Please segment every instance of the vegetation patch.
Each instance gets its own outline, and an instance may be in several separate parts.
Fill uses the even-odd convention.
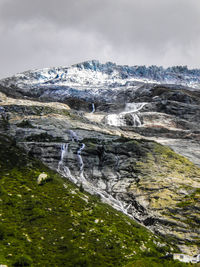
[[[5,136],[0,136],[0,199],[2,204],[0,212],[1,216],[0,231],[0,263],[10,266],[124,266],[127,264],[132,264],[132,266],[149,266],[188,266],[184,264],[177,265],[174,261],[162,258],[167,252],[178,251],[174,246],[168,244],[161,238],[153,234],[123,214],[113,209],[108,205],[100,203],[97,197],[91,196],[75,186],[36,160],[29,158],[24,151],[16,147],[15,142]],[[41,186],[37,182],[38,177],[41,173],[46,174],[49,180]],[[151,265],[152,262],[158,265]]]

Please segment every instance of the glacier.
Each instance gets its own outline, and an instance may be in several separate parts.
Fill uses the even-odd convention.
[[[173,84],[191,87],[194,88],[198,88],[200,84],[200,69],[188,69],[187,66],[175,66],[166,68],[155,66],[140,66],[116,65],[115,63],[109,62],[103,64],[96,60],[90,60],[67,67],[59,67],[39,69],[23,72],[9,78],[5,78],[0,81],[2,85],[10,85],[14,84],[23,88],[29,86],[34,87],[41,86],[48,87],[49,85],[66,86],[74,88],[81,85],[82,89],[94,87],[101,90],[103,86],[114,88],[124,86],[132,86],[136,82],[160,84]]]

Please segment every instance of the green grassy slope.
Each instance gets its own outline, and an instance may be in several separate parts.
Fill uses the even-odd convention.
[[[165,245],[163,240],[156,236],[121,213],[104,204],[100,203],[99,199],[84,192],[43,165],[39,162],[29,158],[21,149],[17,148],[14,142],[7,137],[1,135],[0,140],[0,216],[1,220],[0,225],[0,264],[6,264],[10,266],[122,266],[129,264],[128,266],[184,266],[186,265],[168,260],[161,259],[161,257],[171,250],[170,245]],[[48,180],[42,185],[37,185],[37,177],[44,171],[48,176]]]

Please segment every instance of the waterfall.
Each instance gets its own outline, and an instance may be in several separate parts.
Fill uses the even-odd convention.
[[[80,170],[80,174],[79,177],[76,178],[72,175],[68,166],[65,166],[64,161],[68,153],[68,148],[69,144],[68,143],[66,144],[62,144],[61,147],[61,158],[58,164],[58,166],[57,171],[64,176],[68,178],[73,182],[76,183],[79,181],[81,182],[86,181],[85,177],[84,176],[84,165],[83,160],[81,155],[82,151],[85,147],[85,144],[82,143],[80,148],[79,148],[77,152],[78,162],[80,167],[79,172]],[[72,142],[78,142],[78,137],[76,133],[73,130],[69,130],[70,137]]]
[[[57,169],[58,173],[59,173],[65,177],[69,178],[70,180],[71,181],[76,184],[77,183],[77,179],[74,177],[72,175],[69,168],[66,165],[65,167],[64,160],[65,157],[68,153],[68,145],[70,144],[66,143],[68,144],[62,144],[61,147],[61,158],[58,164],[58,168]]]
[[[133,127],[140,127],[142,124],[138,115],[139,111],[148,103],[144,103],[144,102],[142,103],[127,103],[125,107],[125,111],[122,112],[118,114],[109,114],[106,118],[107,124],[108,124],[112,126],[126,126],[126,121],[125,116],[126,114],[130,114],[132,116],[133,120]]]
[[[124,126],[126,125],[124,117],[122,114],[123,113],[118,113],[120,114],[109,114],[107,117],[107,124],[108,124],[112,126]]]
[[[65,166],[66,162],[66,159],[68,155],[69,143],[67,143],[61,145],[61,153],[60,160],[58,164],[57,172],[68,179],[75,184],[79,184],[79,183],[83,185],[85,190],[90,193],[93,194],[100,196],[102,201],[111,205],[117,210],[118,210],[131,217],[133,217],[132,215],[128,214],[128,210],[131,205],[132,204],[128,205],[119,200],[116,196],[116,198],[107,192],[99,188],[97,188],[89,181],[85,178],[84,173],[84,163],[81,154],[85,147],[84,143],[81,144],[77,151],[77,156],[79,167],[79,175],[75,175],[75,177],[72,175],[70,170],[68,166]],[[70,133],[76,136],[77,137],[76,133],[72,131]]]
[[[118,197],[115,198],[111,195],[104,191],[102,191],[98,189],[94,188],[93,191],[95,193],[100,196],[102,201],[107,202],[107,201],[111,203],[112,203],[112,207],[116,208],[115,209],[120,211],[132,218],[133,218],[133,216],[129,214],[128,215],[128,210],[131,206],[131,204],[127,205],[123,205],[125,204],[121,202],[118,198]]]
[[[83,142],[82,144],[78,151],[77,150],[77,155],[79,163],[80,169],[80,178],[81,182],[86,181],[86,180],[84,176],[84,165],[83,160],[81,154],[82,150],[85,148],[85,144]]]
[[[61,157],[59,162],[58,165],[57,171],[62,175],[67,178],[71,181],[76,184],[79,182],[85,187],[86,191],[87,191],[93,194],[99,195],[104,202],[110,202],[114,208],[128,215],[127,211],[130,206],[130,205],[126,208],[125,208],[123,203],[118,199],[115,198],[107,192],[97,188],[91,183],[87,181],[84,175],[84,163],[81,154],[84,148],[85,148],[85,144],[83,142],[77,152],[77,154],[78,162],[80,167],[79,168],[80,174],[78,175],[76,179],[71,173],[69,167],[65,165],[64,161],[67,156],[68,152],[68,148],[69,144],[68,143],[66,144],[62,144],[61,147]]]
[[[147,103],[143,102],[141,103],[126,103],[125,110],[125,112],[129,112],[127,113],[132,112],[137,112],[141,110]]]
[[[131,206],[131,204],[130,204],[125,207],[122,202],[117,198],[119,197],[116,197],[117,200],[120,208],[121,210],[124,214],[128,215],[128,210]]]
[[[133,119],[133,126],[136,127],[140,127],[142,124],[138,115],[138,112],[148,103],[127,103],[125,109],[126,114],[129,113],[130,113]]]
[[[140,127],[142,125],[140,120],[137,114],[134,113],[132,114],[131,115],[133,119],[133,126],[136,127]]]
[[[70,144],[66,143],[68,144],[62,144],[61,147],[61,161],[59,162],[63,162],[64,157],[68,152],[68,145]]]
[[[92,103],[92,109],[91,113],[94,113],[95,111],[95,105],[96,104]]]

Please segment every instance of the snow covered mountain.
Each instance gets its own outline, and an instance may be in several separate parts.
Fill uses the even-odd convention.
[[[55,85],[60,86],[66,86],[76,88],[80,86],[83,89],[93,87],[97,88],[108,87],[132,86],[136,82],[160,84],[173,84],[191,87],[194,88],[198,88],[200,84],[200,69],[188,69],[187,66],[177,66],[166,68],[154,66],[147,67],[145,66],[138,66],[116,65],[115,63],[109,62],[103,64],[96,60],[91,60],[79,64],[73,65],[70,67],[60,67],[40,69],[31,71],[27,71],[5,79],[1,80],[1,84],[6,85],[10,85],[14,84],[20,87],[31,87]]]

